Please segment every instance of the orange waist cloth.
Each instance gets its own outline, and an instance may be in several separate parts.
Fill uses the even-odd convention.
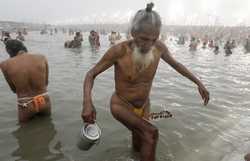
[[[20,105],[20,106],[25,108],[28,107],[28,104],[33,103],[34,111],[39,112],[41,109],[46,103],[45,97],[48,93],[47,92],[33,97],[30,97],[18,98],[18,105]],[[24,101],[25,102],[20,102],[20,101]]]
[[[40,95],[33,97],[33,100],[32,98],[33,102],[36,112],[39,112],[42,107],[46,104],[45,97],[43,95]]]

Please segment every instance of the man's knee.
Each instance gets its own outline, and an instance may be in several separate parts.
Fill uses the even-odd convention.
[[[159,134],[159,132],[157,128],[153,126],[148,127],[146,130],[145,128],[144,134],[144,138],[142,138],[144,141],[149,143],[150,144],[155,144],[157,142]]]

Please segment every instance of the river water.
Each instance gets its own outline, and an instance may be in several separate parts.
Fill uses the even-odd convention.
[[[206,106],[202,106],[202,100],[195,85],[172,69],[169,65],[161,61],[155,77],[151,94],[151,112],[157,112],[166,109],[172,112],[175,117],[152,122],[159,128],[160,133],[156,156],[157,161],[242,161],[245,153],[250,152],[250,54],[245,54],[241,46],[235,48],[231,56],[225,56],[223,50],[216,56],[210,49],[201,49],[191,54],[186,46],[179,46],[173,41],[167,40],[166,43],[175,58],[201,79],[210,92],[210,103]],[[101,57],[109,47],[107,36],[101,35],[101,50],[92,53],[87,39],[88,33],[83,33],[84,39],[82,48],[77,50],[64,49],[63,45],[65,41],[73,38],[62,34],[52,35],[41,35],[37,32],[31,32],[26,38],[25,44],[30,52],[43,54],[48,58],[50,73],[48,90],[52,100],[52,115],[48,118],[37,117],[22,127],[18,124],[17,119],[16,96],[10,90],[1,72],[0,75],[0,161],[125,161],[139,160],[131,150],[131,136],[127,129],[114,119],[110,113],[109,106],[109,101],[114,89],[113,67],[109,69],[97,77],[93,90],[93,98],[97,111],[97,120],[102,130],[102,137],[100,143],[87,151],[80,151],[76,146],[80,129],[82,125],[81,117],[82,89],[83,80],[86,73]],[[7,60],[8,56],[1,42],[0,47],[0,61]]]

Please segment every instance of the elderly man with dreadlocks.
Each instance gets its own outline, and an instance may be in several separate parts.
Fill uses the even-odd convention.
[[[130,31],[133,39],[119,43],[111,47],[104,55],[101,59],[91,70],[87,72],[84,83],[83,109],[81,115],[84,122],[89,123],[94,123],[96,116],[95,108],[94,107],[91,96],[91,92],[96,76],[103,72],[114,65],[115,83],[115,91],[112,96],[110,106],[113,117],[127,127],[132,132],[132,142],[134,150],[140,152],[141,161],[155,161],[155,153],[158,137],[158,129],[148,121],[149,113],[150,101],[149,97],[152,84],[160,59],[163,60],[171,66],[178,72],[192,81],[198,86],[198,90],[206,106],[209,100],[209,93],[201,81],[197,79],[194,75],[181,64],[172,57],[167,47],[162,42],[158,40],[161,28],[161,19],[157,12],[152,10],[153,4],[151,3],[147,5],[146,9],[139,10],[133,18]]]

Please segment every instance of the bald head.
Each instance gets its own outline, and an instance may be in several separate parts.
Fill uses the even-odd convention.
[[[161,26],[161,19],[158,13],[152,10],[152,9],[154,5],[153,3],[148,3],[146,9],[139,10],[135,15],[132,21],[131,28],[131,33],[134,34],[132,33],[146,32],[152,30],[160,32]]]

